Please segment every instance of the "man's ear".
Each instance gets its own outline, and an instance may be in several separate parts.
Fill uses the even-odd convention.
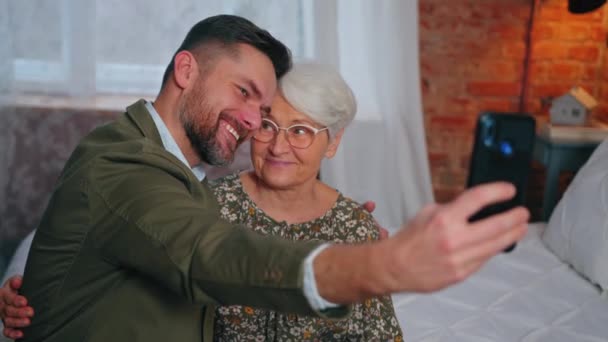
[[[195,79],[198,74],[198,65],[196,60],[194,56],[191,52],[183,50],[177,53],[175,56],[174,60],[173,77],[177,86],[182,89],[187,88]]]
[[[337,132],[334,138],[330,141],[327,149],[325,153],[325,157],[329,159],[333,158],[334,157],[336,153],[345,129],[341,129],[341,130]]]

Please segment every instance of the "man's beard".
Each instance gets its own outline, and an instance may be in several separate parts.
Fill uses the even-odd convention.
[[[224,153],[216,138],[219,127],[219,118],[222,114],[216,117],[212,115],[211,107],[202,99],[196,99],[192,94],[188,94],[179,109],[179,117],[188,138],[195,151],[203,162],[215,166],[225,166],[231,163],[234,157],[234,153]],[[204,120],[203,124],[197,125],[195,115],[205,115],[200,119]],[[194,108],[200,108],[200,110],[194,110]],[[213,121],[215,117],[216,122]]]

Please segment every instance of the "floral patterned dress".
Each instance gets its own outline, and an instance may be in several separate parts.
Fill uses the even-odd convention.
[[[215,310],[214,333],[214,341],[402,341],[402,333],[396,317],[390,296],[367,300],[363,303],[354,305],[352,315],[346,320],[326,320],[243,306],[220,306]],[[290,224],[275,221],[260,209],[256,205],[245,192],[238,175],[231,175],[210,183],[220,205],[222,217],[232,222],[241,223],[259,233],[280,236],[287,239],[298,240],[317,240],[354,243],[378,239],[379,234],[374,221],[370,214],[363,210],[359,204],[352,200],[340,195],[332,208],[320,217],[306,223]]]

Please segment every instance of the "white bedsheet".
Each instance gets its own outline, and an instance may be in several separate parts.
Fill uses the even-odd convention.
[[[601,295],[600,290],[563,263],[544,246],[540,238],[544,224],[532,224],[527,235],[512,253],[496,256],[477,273],[462,283],[434,294],[422,295],[401,294],[393,296],[396,311],[405,335],[405,341],[446,342],[474,342],[478,341],[505,342],[521,341],[582,342],[608,342],[608,298]]]

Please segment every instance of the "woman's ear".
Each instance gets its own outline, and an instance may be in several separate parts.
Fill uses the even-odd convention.
[[[325,153],[325,157],[329,159],[330,159],[334,157],[336,153],[342,137],[344,132],[344,128],[342,129],[336,133],[335,137],[330,141],[327,149]]]
[[[182,89],[187,88],[193,82],[195,78],[198,74],[198,65],[194,55],[190,52],[185,50],[179,52],[175,55],[174,60],[173,77],[177,86]]]

